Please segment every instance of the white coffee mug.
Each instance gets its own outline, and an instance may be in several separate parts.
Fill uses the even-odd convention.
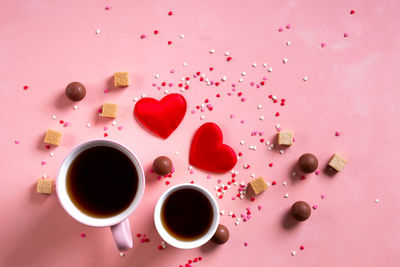
[[[117,246],[120,251],[123,251],[132,248],[132,237],[128,218],[138,206],[142,199],[145,187],[145,178],[142,166],[137,158],[129,148],[115,141],[97,139],[99,140],[92,140],[82,143],[71,150],[62,163],[57,176],[56,187],[57,195],[60,202],[63,207],[73,218],[82,223],[90,226],[99,227],[110,227]],[[67,191],[66,180],[69,167],[75,158],[83,151],[96,146],[106,146],[114,148],[124,153],[131,161],[135,166],[138,176],[138,186],[135,196],[129,206],[125,210],[118,214],[109,217],[103,218],[92,217],[79,210],[72,201]]]
[[[180,184],[170,188],[164,192],[158,200],[155,208],[154,215],[154,220],[156,228],[161,237],[169,244],[177,248],[185,249],[189,249],[198,247],[204,244],[212,238],[216,231],[219,223],[219,211],[217,202],[211,193],[207,190],[201,186],[189,183]],[[162,207],[165,201],[171,194],[181,189],[191,189],[196,190],[202,193],[208,199],[211,204],[213,213],[213,219],[209,228],[207,232],[196,240],[188,241],[184,241],[177,239],[168,233],[163,224],[161,220],[161,213]]]

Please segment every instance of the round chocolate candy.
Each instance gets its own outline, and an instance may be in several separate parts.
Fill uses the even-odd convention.
[[[172,170],[173,164],[172,166],[172,162],[168,157],[164,156],[159,156],[161,157],[156,158],[153,163],[153,171],[159,175],[165,175],[169,174]]]
[[[227,227],[221,224],[219,224],[217,229],[211,240],[213,242],[219,245],[221,245],[227,242],[229,238],[229,231]]]
[[[310,173],[314,172],[317,169],[318,165],[318,159],[313,154],[309,153],[305,153],[299,158],[298,162],[300,170],[304,172],[305,173]]]
[[[290,213],[293,218],[298,221],[304,221],[308,219],[311,213],[311,208],[309,204],[303,201],[298,201],[294,203],[291,208]]]
[[[85,97],[86,93],[86,89],[84,85],[82,83],[78,82],[72,82],[68,84],[65,90],[65,93],[68,98],[72,101],[76,102],[80,101]]]

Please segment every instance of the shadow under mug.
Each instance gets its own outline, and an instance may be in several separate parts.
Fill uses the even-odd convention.
[[[159,198],[155,208],[154,215],[154,222],[157,230],[161,237],[169,244],[177,248],[185,249],[189,249],[199,247],[209,241],[215,233],[218,227],[219,221],[219,210],[218,205],[216,200],[210,192],[205,188],[195,184],[187,183],[179,184],[166,190]],[[213,219],[211,225],[206,233],[200,237],[194,240],[188,241],[184,241],[177,239],[170,234],[165,228],[162,222],[161,215],[162,217],[162,207],[169,195],[181,189],[190,189],[195,190],[203,194],[208,200],[211,203],[213,215]]]
[[[133,213],[141,201],[144,193],[145,185],[145,178],[143,168],[138,159],[129,148],[115,141],[97,139],[85,142],[73,148],[65,158],[62,163],[57,176],[56,185],[57,196],[61,204],[68,214],[78,221],[89,226],[100,227],[110,227],[113,236],[117,246],[120,251],[124,251],[132,248],[132,236],[128,217]],[[72,162],[82,151],[97,146],[108,146],[123,152],[131,161],[135,166],[138,176],[138,187],[134,198],[128,207],[120,213],[106,218],[99,218],[90,216],[84,213],[74,205],[67,191],[66,181],[68,170]]]

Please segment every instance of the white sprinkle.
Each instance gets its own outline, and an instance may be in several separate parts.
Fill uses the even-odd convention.
[[[281,127],[280,126],[279,124],[276,124],[276,127],[277,129]]]
[[[116,126],[117,122],[115,121],[113,121],[112,124],[114,126]]]
[[[292,251],[291,254],[293,256],[297,255],[296,254],[296,251]]]
[[[238,184],[239,183],[235,181],[233,184],[233,185],[237,186]]]
[[[224,215],[224,210],[221,210],[220,213],[220,215]]]
[[[228,215],[228,216],[232,216],[233,214],[233,212],[231,210]]]
[[[260,116],[259,118],[260,120],[264,120],[264,116]]]
[[[53,152],[52,151],[49,155],[51,156],[49,157],[54,157],[55,153]]]
[[[119,255],[122,257],[124,257],[126,255],[122,252],[121,251]]]
[[[273,149],[270,147],[268,147],[268,150],[271,151]]]
[[[175,151],[175,154],[178,155],[179,153],[179,151]]]
[[[284,64],[288,62],[288,59],[286,58],[284,58],[283,61]]]
[[[244,145],[245,141],[243,140],[239,142],[241,143],[239,144]]]
[[[250,175],[252,176],[250,177],[255,178],[256,175],[254,173]]]
[[[288,198],[289,196],[289,194],[287,192],[284,196],[284,198]]]
[[[268,67],[268,72],[272,72],[273,70],[271,66],[269,69]]]
[[[239,221],[235,221],[235,225],[238,225],[240,222]]]
[[[277,98],[276,94],[275,96],[274,94],[272,97],[273,100],[276,100]]]
[[[239,78],[239,82],[243,82],[244,81],[243,78]]]
[[[266,186],[267,184],[268,188],[271,184],[268,182],[266,182]]]
[[[292,172],[292,176],[296,176],[298,174],[296,172]]]
[[[244,197],[244,192],[241,196],[240,194],[240,199],[243,199]]]
[[[375,199],[375,203],[379,203],[379,199]]]
[[[212,84],[211,83],[209,80],[207,83],[208,86]]]
[[[184,39],[184,34],[180,34],[180,38],[183,39]]]
[[[133,99],[134,102],[137,102],[138,100],[137,96],[136,98],[135,96]]]
[[[230,173],[233,174],[234,174],[234,170],[231,170]]]
[[[284,150],[280,150],[279,152],[280,154],[284,154]]]
[[[307,81],[308,79],[308,77],[306,75],[304,78],[303,76],[303,81]]]
[[[43,174],[42,176],[45,180],[47,178],[47,174]]]
[[[291,43],[291,41],[288,41],[286,43],[288,47]]]
[[[242,76],[246,76],[246,72],[242,72],[241,74]]]
[[[164,90],[164,94],[168,94],[170,92],[168,90]]]
[[[243,180],[240,184],[240,185],[245,186],[245,184]]]
[[[266,142],[266,145],[269,145],[270,143],[270,141],[268,139]]]
[[[282,183],[284,184],[282,185],[287,186],[287,182],[286,181]]]
[[[186,90],[183,88],[181,88],[180,91],[183,92]]]
[[[224,75],[221,79],[222,81],[226,81],[227,79],[226,75],[225,77]]]
[[[215,52],[214,48],[213,50],[212,48],[209,53],[212,54],[216,53]]]
[[[203,115],[199,118],[202,120],[206,117]]]
[[[89,124],[88,122],[87,127],[90,128],[91,126],[90,122]]]
[[[156,73],[155,78],[159,78],[159,76],[161,75],[157,74]]]
[[[193,167],[189,165],[188,168],[189,171],[193,169]]]
[[[95,33],[98,34],[100,33],[100,29],[96,29]]]
[[[73,107],[74,110],[77,110],[78,108],[77,104],[76,106],[75,104]]]
[[[273,148],[274,146],[274,144],[271,144],[270,147]]]
[[[222,193],[218,192],[217,192],[216,196],[218,197],[222,195]]]
[[[185,81],[185,77],[181,77],[180,79],[181,81]]]
[[[253,63],[252,66],[252,67],[256,67],[257,65],[257,63]]]
[[[205,82],[209,82],[209,78],[207,78],[206,77]]]
[[[201,74],[200,77],[204,78],[205,76],[205,74]]]
[[[56,115],[54,113],[52,116],[53,121],[54,120],[56,119]]]
[[[187,66],[188,65],[185,61],[183,64],[183,66]]]
[[[257,109],[261,109],[262,107],[262,105],[260,103],[257,107]]]
[[[235,175],[238,175],[239,172],[238,171],[234,171]]]
[[[192,82],[189,81],[185,81],[185,84],[188,85]]]
[[[227,56],[231,55],[230,54],[229,51],[226,51],[224,55]]]
[[[263,66],[264,68],[267,67],[267,63],[263,63]]]
[[[141,97],[144,98],[146,97],[146,94],[142,94]]]
[[[219,186],[217,185],[213,187],[215,188],[213,189],[218,190],[219,188]]]

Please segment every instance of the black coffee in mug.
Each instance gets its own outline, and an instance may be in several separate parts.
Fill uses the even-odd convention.
[[[212,205],[207,196],[195,189],[183,188],[171,193],[165,200],[161,208],[161,221],[164,227],[170,235],[179,240],[184,241],[192,241],[198,239],[208,232],[211,226],[213,219],[213,210]]]
[[[114,216],[122,212],[130,206],[136,194],[138,187],[138,173],[134,164],[126,154],[115,148],[107,146],[96,146],[87,149],[81,152],[75,158],[70,165],[67,173],[66,184],[67,192],[74,205],[82,212],[92,217],[103,218]]]

